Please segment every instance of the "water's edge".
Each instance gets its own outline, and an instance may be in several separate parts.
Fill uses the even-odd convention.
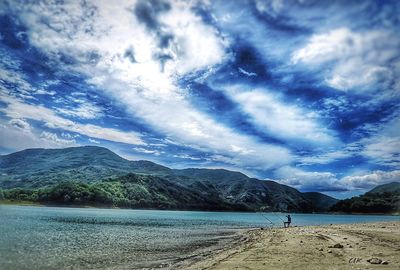
[[[131,210],[156,211],[177,211],[188,212],[186,211],[195,212],[204,212],[227,213],[259,213],[255,211],[229,211],[207,210],[200,210],[170,209],[144,208],[129,208],[106,206],[80,205],[70,204],[72,205],[60,204],[47,204],[36,202],[25,201],[5,200],[0,200],[0,205],[19,206],[43,207],[64,208],[92,209],[102,209]],[[289,213],[302,214],[308,214],[319,215],[317,214],[326,215],[349,215],[368,216],[372,215],[377,216],[400,216],[400,212],[390,213],[370,213],[348,212],[291,212]],[[262,213],[274,213],[281,214],[285,212],[263,212]]]
[[[153,268],[170,269],[183,269],[197,262],[247,243],[249,232],[256,230],[281,227],[285,213],[273,213],[223,212],[139,210],[57,207],[0,205],[0,261],[2,261],[2,270],[19,269],[23,270],[82,269],[149,269]],[[399,220],[398,216],[375,216],[304,214],[291,213],[294,226],[341,224]]]

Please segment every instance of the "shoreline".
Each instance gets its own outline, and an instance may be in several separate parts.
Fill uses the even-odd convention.
[[[205,254],[201,260],[188,260],[183,264],[174,265],[172,269],[207,269],[211,270],[232,269],[340,269],[400,269],[400,220],[398,221],[330,225],[314,226],[305,226],[293,227],[286,229],[282,228],[260,229],[248,229],[237,233],[242,236],[234,241],[231,245],[223,247],[212,254]],[[371,258],[376,258],[379,264],[372,264]]]
[[[25,265],[36,265],[32,269],[43,269],[45,265],[61,269],[73,268],[78,269],[94,268],[100,269],[270,269],[357,269],[347,267],[351,260],[357,260],[351,266],[356,266],[360,269],[366,269],[368,256],[375,256],[388,262],[385,269],[400,269],[400,263],[390,254],[395,254],[400,260],[400,219],[396,217],[387,217],[355,218],[350,216],[337,218],[319,216],[310,214],[296,220],[300,224],[292,224],[292,228],[284,229],[276,223],[280,227],[269,227],[265,221],[259,224],[258,215],[248,215],[229,213],[224,214],[214,213],[175,212],[166,213],[137,210],[133,213],[122,211],[100,211],[100,209],[77,208],[66,211],[59,208],[54,211],[49,208],[42,211],[42,207],[6,206],[0,206],[1,211],[6,219],[0,219],[5,233],[1,235],[3,245],[0,260],[4,255],[5,269],[24,269]],[[251,226],[241,226],[240,221],[249,222],[249,218],[255,218]],[[344,246],[335,250],[329,247],[339,243]],[[325,225],[307,225],[301,221],[309,221],[313,224],[328,223]],[[25,257],[19,257],[18,253],[29,251]],[[321,264],[325,267],[311,268]],[[353,223],[343,224],[347,220]],[[331,221],[337,225],[328,225]],[[337,268],[328,268],[333,264]],[[15,246],[16,241],[22,245]],[[239,223],[232,223],[232,219]],[[64,254],[60,258],[57,254]]]
[[[0,200],[0,205],[17,206],[26,206],[43,207],[66,208],[66,209],[71,208],[96,209],[104,209],[127,210],[142,210],[149,211],[147,210],[162,211],[180,211],[203,212],[211,212],[236,213],[260,213],[256,211],[235,211],[213,210],[185,209],[168,209],[146,208],[129,208],[109,206],[89,205],[60,204],[48,204],[36,202],[28,201],[18,201],[6,199],[7,200]],[[333,212],[261,212],[267,214],[271,213],[278,214],[302,214],[325,215],[350,215],[369,216],[367,215],[376,216],[400,216],[400,212],[390,213],[359,213]]]

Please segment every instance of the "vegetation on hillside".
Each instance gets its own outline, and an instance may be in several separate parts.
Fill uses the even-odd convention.
[[[17,200],[40,202],[48,204],[97,205],[140,208],[223,210],[258,210],[262,207],[271,211],[300,212],[325,212],[326,208],[335,202],[333,198],[326,196],[309,196],[291,187],[274,182],[251,178],[239,172],[220,169],[197,169],[193,168],[180,170],[171,169],[149,161],[129,161],[119,156],[106,148],[91,146],[60,149],[28,149],[0,157],[0,188],[4,188],[7,197]]]
[[[183,187],[154,176],[130,174],[116,180],[114,179],[93,183],[85,183],[72,181],[60,183],[55,186],[37,189],[25,189],[17,188],[4,190],[0,192],[6,200],[25,201],[31,201],[46,204],[73,205],[85,205],[151,209],[180,209],[203,210],[247,210],[243,205],[233,205],[223,201],[217,197],[206,197],[200,194],[188,190]]]
[[[302,195],[307,199],[313,202],[313,212],[328,212],[330,207],[331,207],[336,203],[339,201],[339,200],[326,195],[318,192],[303,192]]]
[[[400,183],[391,183],[389,184],[379,186],[368,192],[363,195],[355,197],[349,199],[341,200],[331,207],[331,211],[335,212],[358,213],[400,213]]]

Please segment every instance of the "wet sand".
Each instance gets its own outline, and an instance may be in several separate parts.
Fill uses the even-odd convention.
[[[270,229],[256,229],[238,232],[239,239],[216,251],[202,253],[179,263],[173,269],[305,269],[400,269],[400,222],[394,222],[317,226],[312,226]],[[369,262],[370,258],[376,258]],[[380,263],[374,265],[372,262]],[[383,264],[378,262],[382,260]]]

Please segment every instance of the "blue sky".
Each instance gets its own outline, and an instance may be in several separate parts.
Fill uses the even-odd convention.
[[[148,159],[174,168],[199,167],[237,170],[261,179],[270,179],[307,191],[318,191],[338,197],[346,197],[363,192],[379,184],[400,180],[400,82],[400,5],[398,1],[191,1],[120,1],[117,6],[110,1],[1,1],[0,6],[0,150],[2,154],[33,147],[56,148],[83,145],[95,145],[107,147],[128,159]]]

